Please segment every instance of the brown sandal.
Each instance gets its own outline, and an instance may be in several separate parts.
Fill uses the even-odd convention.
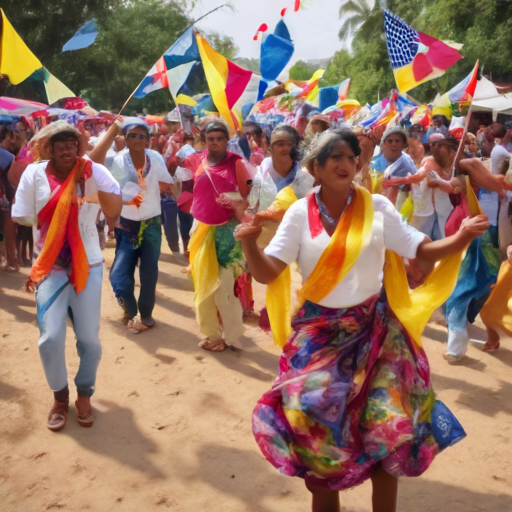
[[[55,401],[48,418],[47,427],[50,430],[55,432],[63,429],[66,424],[67,420],[68,412],[68,401],[62,402]]]
[[[227,345],[225,341],[221,339],[216,342],[214,342],[207,338],[199,343],[199,347],[206,351],[215,352],[223,352],[227,350],[230,350],[237,353],[243,350],[231,345]]]
[[[199,343],[199,347],[203,349],[204,350],[214,352],[221,352],[225,351],[228,347],[224,340],[219,340],[216,342],[214,342],[207,338]]]
[[[76,407],[77,413],[77,420],[79,425],[83,427],[88,428],[92,427],[95,419],[94,412],[93,413],[92,406],[90,412],[86,415],[81,415],[78,408],[78,400],[74,402]]]
[[[139,317],[135,317],[127,323],[128,330],[134,334],[138,334],[145,331],[152,329],[157,326],[155,322],[151,325],[144,324],[140,318]]]
[[[500,340],[498,340],[498,342],[493,344],[489,344],[489,342],[486,342],[483,349],[484,352],[495,352],[499,350],[500,348]]]

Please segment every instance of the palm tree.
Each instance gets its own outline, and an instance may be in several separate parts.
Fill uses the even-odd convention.
[[[382,16],[380,10],[380,0],[349,0],[340,7],[339,14],[339,18],[347,17],[344,21],[342,26],[339,31],[338,36],[341,41],[347,41],[358,31],[364,32],[364,36],[370,38],[376,33],[380,33],[383,29],[379,30],[378,25],[382,23]]]

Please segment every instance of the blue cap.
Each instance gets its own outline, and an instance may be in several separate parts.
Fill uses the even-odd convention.
[[[126,136],[126,134],[133,129],[138,127],[144,129],[149,135],[149,128],[147,124],[143,119],[136,117],[126,117],[123,122],[122,127],[123,132]]]

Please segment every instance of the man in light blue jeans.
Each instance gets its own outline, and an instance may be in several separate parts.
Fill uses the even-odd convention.
[[[39,351],[47,381],[54,395],[54,403],[48,417],[47,426],[52,431],[61,430],[67,424],[69,393],[65,355],[66,327],[68,315],[72,320],[80,364],[75,380],[78,396],[75,403],[77,419],[80,426],[91,427],[95,419],[90,400],[95,388],[96,376],[102,350],[99,338],[103,261],[96,225],[99,205],[107,218],[115,218],[121,213],[122,201],[120,187],[105,167],[79,157],[81,133],[67,123],[57,123],[50,130],[51,160],[27,166],[20,180],[12,210],[12,220],[23,225],[37,225],[34,235],[35,250],[39,255],[32,268],[27,286],[36,288],[37,318],[40,330]]]

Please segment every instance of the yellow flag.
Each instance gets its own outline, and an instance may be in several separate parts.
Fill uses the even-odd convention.
[[[35,71],[43,67],[41,63],[25,44],[10,23],[2,9],[0,9],[2,17],[0,54],[0,74],[7,75],[11,84],[16,85],[20,83],[30,76]]]
[[[44,83],[48,98],[48,102],[50,105],[63,98],[75,97],[75,94],[64,84],[54,76],[50,74],[48,81]]]

